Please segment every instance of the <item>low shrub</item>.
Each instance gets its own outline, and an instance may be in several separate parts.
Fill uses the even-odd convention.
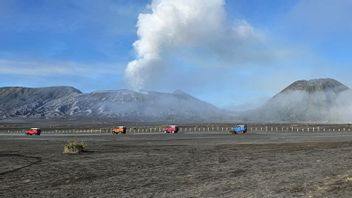
[[[75,140],[70,140],[64,145],[64,149],[63,153],[66,154],[78,154],[82,152],[86,146],[86,144],[84,142]]]

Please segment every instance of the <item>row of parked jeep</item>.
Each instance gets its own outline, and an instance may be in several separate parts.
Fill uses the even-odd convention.
[[[247,132],[247,125],[243,124],[238,124],[240,125],[236,125],[230,129],[230,133],[237,134],[243,134]],[[170,125],[166,127],[165,127],[162,129],[164,133],[177,133],[179,131],[179,127],[176,125]],[[120,127],[113,128],[112,131],[115,134],[124,134],[128,131],[127,130],[126,126],[118,126]]]
[[[168,126],[163,128],[163,132],[166,133],[177,133],[179,131],[179,127],[176,125],[170,125]],[[112,129],[112,133],[117,134],[124,134],[128,131],[127,130],[126,126],[118,126],[120,127],[116,127]]]
[[[237,125],[235,125],[235,126],[231,128],[230,133],[237,134],[243,134],[247,132],[247,125],[241,124]],[[179,131],[179,127],[176,125],[170,125],[168,126],[163,128],[163,132],[166,133],[176,133]],[[113,128],[112,131],[113,134],[126,134],[127,130],[127,127],[125,126],[120,126]],[[24,132],[28,135],[40,135],[41,133],[41,129],[37,128],[31,128],[25,131],[27,132]]]
[[[163,129],[164,133],[177,133],[179,130],[178,126],[174,125],[169,125],[168,127],[164,127]],[[125,126],[120,126],[113,128],[112,131],[113,134],[126,134],[127,130],[127,127]],[[41,133],[41,129],[39,128],[31,128],[25,131],[26,135],[40,135]]]

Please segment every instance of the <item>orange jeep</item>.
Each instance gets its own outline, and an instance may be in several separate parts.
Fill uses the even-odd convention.
[[[124,126],[118,126],[120,127],[116,127],[112,129],[112,133],[115,134],[125,134],[126,132],[126,127]]]

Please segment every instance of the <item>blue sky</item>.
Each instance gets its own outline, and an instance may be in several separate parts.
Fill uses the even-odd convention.
[[[171,92],[176,89],[181,89],[197,97],[221,107],[229,108],[254,106],[260,104],[295,80],[326,77],[334,78],[352,87],[351,68],[352,25],[351,18],[352,1],[346,0],[226,0],[224,7],[226,32],[234,26],[239,31],[243,26],[250,35],[244,39],[238,37],[234,44],[240,47],[225,46],[231,44],[220,39],[218,44],[210,43],[212,48],[208,48],[201,39],[191,45],[163,46],[162,61],[157,62],[162,71],[155,67],[139,72],[151,79],[143,79],[141,89]],[[83,0],[79,1],[73,0],[54,1],[50,0],[1,0],[0,5],[0,86],[19,86],[36,87],[66,85],[73,86],[85,92],[129,88],[136,88],[131,85],[131,76],[126,76],[126,66],[140,56],[133,46],[134,41],[143,40],[137,32],[141,27],[136,26],[140,12],[154,14],[149,5],[152,0]],[[208,27],[206,21],[195,26],[200,29]],[[195,32],[206,40],[208,35],[203,32]],[[181,34],[189,29],[187,27],[176,31]],[[206,11],[212,12],[210,5]],[[214,55],[213,47],[218,50]],[[149,27],[155,27],[154,23]],[[166,0],[155,0],[161,2]]]

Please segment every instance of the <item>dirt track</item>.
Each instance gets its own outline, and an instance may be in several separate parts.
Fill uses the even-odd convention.
[[[242,136],[233,136],[224,134],[190,135],[192,134],[130,135],[123,136],[101,135],[45,135],[32,137],[19,135],[0,135],[0,197],[90,197],[248,197],[352,197],[352,133],[280,134],[257,134],[253,133]],[[62,154],[64,142],[70,139],[84,140],[88,144],[87,152],[80,155],[66,155]]]

